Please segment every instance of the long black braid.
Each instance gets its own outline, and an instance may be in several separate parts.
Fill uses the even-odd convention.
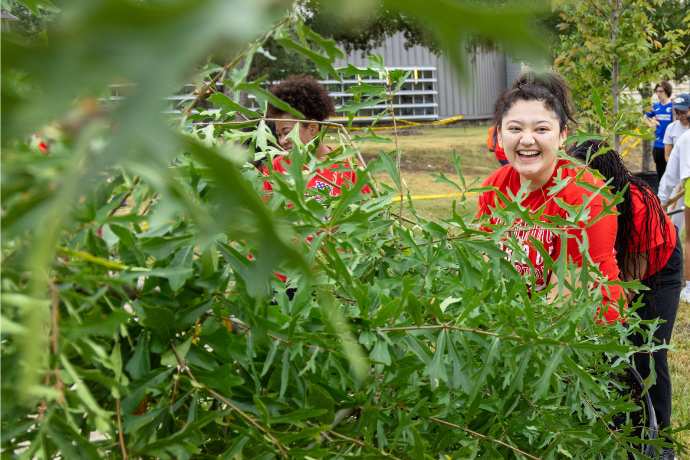
[[[618,216],[617,220],[618,226],[615,246],[618,266],[625,278],[632,279],[638,271],[637,257],[631,257],[631,252],[640,254],[641,250],[642,237],[647,238],[657,234],[659,229],[665,242],[669,236],[666,221],[666,216],[656,195],[646,182],[635,176],[628,170],[618,152],[612,149],[590,160],[588,167],[599,171],[613,188],[613,192],[619,192],[628,186],[624,194],[624,201],[617,205]],[[569,149],[568,155],[586,164],[588,152],[591,148],[590,157],[600,149],[603,141],[589,140],[579,145],[575,145]],[[636,212],[641,212],[634,206],[631,189],[632,185],[636,187],[644,207],[644,216],[645,228],[640,232],[636,229],[634,216]],[[652,267],[650,263],[657,263],[657,258],[652,255],[650,250],[646,258],[648,270],[654,269],[658,271],[658,267]],[[630,244],[635,240],[639,241],[628,251]],[[630,266],[633,273],[625,273]],[[604,143],[604,148],[609,146]]]

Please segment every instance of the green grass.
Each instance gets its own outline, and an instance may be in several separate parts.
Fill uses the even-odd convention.
[[[499,166],[493,154],[486,149],[486,140],[488,127],[416,129],[407,135],[401,135],[398,139],[398,146],[402,148],[401,159],[401,168],[404,181],[413,196],[422,195],[448,194],[458,192],[451,187],[434,181],[428,174],[443,171],[452,180],[459,182],[450,161],[453,150],[457,151],[467,185],[476,179],[482,181]],[[674,391],[672,423],[674,428],[690,423],[690,304],[681,302],[673,333],[672,342],[677,349],[669,354],[670,368]],[[453,198],[441,198],[428,200],[413,200],[415,208],[424,218],[442,218],[449,215]],[[641,144],[627,154],[624,159],[629,169],[634,172],[641,171],[642,155]],[[364,144],[362,154],[366,161],[378,155],[379,149],[391,152],[396,147],[392,144]],[[466,212],[476,213],[477,200],[476,195],[467,197],[465,204]],[[377,180],[392,186],[393,182],[385,171],[377,174]],[[690,432],[686,431],[678,435],[678,439],[684,444],[690,447]],[[383,130],[376,133],[382,136],[393,137],[391,131]],[[677,457],[690,460],[690,456],[686,455]]]

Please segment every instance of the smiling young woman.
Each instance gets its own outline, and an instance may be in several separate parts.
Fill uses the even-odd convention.
[[[516,79],[511,88],[502,93],[494,106],[494,123],[499,131],[498,142],[504,149],[509,163],[489,176],[483,185],[492,186],[506,196],[515,196],[522,186],[528,182],[528,194],[520,204],[534,212],[543,208],[542,221],[549,222],[549,216],[569,217],[567,211],[560,206],[556,198],[571,206],[581,206],[584,201],[583,196],[591,197],[592,193],[576,183],[575,178],[581,168],[560,168],[571,162],[560,158],[550,149],[562,149],[568,130],[567,123],[577,124],[574,118],[574,107],[569,86],[563,78],[554,73],[525,72]],[[579,227],[566,230],[575,237],[568,238],[566,256],[581,267],[583,258],[578,243],[586,233],[589,244],[588,255],[608,280],[618,280],[619,273],[614,250],[617,228],[616,215],[607,215],[585,229],[587,223],[601,214],[604,204],[602,196],[597,196],[588,204],[589,220],[578,223]],[[560,236],[542,227],[513,233],[528,253],[530,261],[518,260],[512,261],[521,273],[535,276],[535,291],[541,291],[558,281],[551,271],[544,272],[544,258],[530,240],[530,236],[535,237],[554,261],[561,256]],[[624,295],[622,289],[616,285],[602,290],[605,305],[604,318],[609,323],[619,320],[618,300]],[[497,206],[504,206],[494,190],[482,193],[479,198],[478,217],[490,216],[488,224],[499,224],[499,219],[492,215]],[[554,179],[567,179],[572,181],[554,196],[549,196],[549,190],[554,184]],[[604,183],[588,172],[583,172],[581,180],[600,187]],[[527,223],[518,220],[514,225],[527,227]],[[507,259],[511,261],[511,251],[507,249]],[[556,296],[553,289],[549,296]]]

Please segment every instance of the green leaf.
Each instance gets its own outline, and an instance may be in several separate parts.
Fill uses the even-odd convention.
[[[150,360],[148,346],[148,335],[146,330],[142,330],[137,340],[137,345],[134,353],[125,367],[125,369],[133,379],[139,379],[150,372]]]
[[[282,359],[281,380],[280,388],[279,393],[279,400],[282,400],[285,394],[289,380],[290,364],[289,355],[289,351],[287,347],[284,350]]]
[[[105,315],[100,312],[90,315],[81,323],[74,324],[70,323],[61,325],[62,332],[72,340],[88,336],[97,335],[111,337],[115,335],[120,329],[132,316],[123,310],[114,310]]]
[[[232,364],[226,364],[213,370],[208,371],[199,369],[194,372],[195,378],[208,387],[217,389],[223,393],[228,394],[230,388],[244,385],[244,380],[238,375],[234,365]]]
[[[558,366],[563,358],[565,347],[560,346],[548,361],[543,371],[541,376],[534,387],[533,397],[536,399],[540,399],[545,395],[551,380]]]
[[[75,390],[76,394],[81,401],[94,415],[97,428],[103,432],[109,431],[110,427],[108,422],[109,418],[109,414],[104,410],[100,406],[96,401],[91,393],[65,355],[60,355],[60,362],[69,375],[76,386]]]
[[[175,330],[184,330],[190,327],[205,313],[212,309],[213,300],[210,300],[199,305],[192,305],[175,313]]]
[[[355,113],[362,109],[367,108],[378,106],[378,105],[387,103],[387,99],[377,98],[373,98],[357,103],[353,102],[342,106],[337,110],[341,111],[345,111],[349,113]]]
[[[447,332],[444,328],[440,333],[436,342],[434,356],[431,362],[424,371],[424,374],[429,376],[430,382],[432,389],[437,389],[439,386],[441,381],[448,381],[448,376],[446,370],[445,360]]]
[[[211,102],[217,107],[222,109],[222,113],[227,113],[233,111],[241,113],[249,118],[260,118],[261,116],[259,113],[246,108],[230,99],[228,96],[222,93],[215,93],[206,99]]]
[[[142,400],[148,388],[155,388],[171,375],[175,368],[163,369],[165,368],[157,368],[145,376],[132,382],[129,387],[131,393],[128,397],[122,400],[121,405],[121,410],[124,414],[128,414],[135,410]]]
[[[338,75],[331,63],[331,59],[316,52],[307,47],[297,43],[285,35],[275,37],[275,40],[287,49],[291,49],[309,58],[316,66],[318,68],[322,78],[326,78],[329,74],[339,79]]]
[[[255,96],[260,105],[263,105],[267,102],[280,110],[294,115],[297,119],[305,119],[304,115],[260,86],[263,80],[258,80],[251,83],[241,83],[235,84],[231,81],[225,79],[224,83],[230,85],[236,91],[243,91]]]
[[[274,358],[278,347],[279,341],[275,340],[267,356],[263,367],[260,375],[261,375],[262,378],[266,373],[272,364]]]
[[[174,325],[174,316],[172,312],[166,308],[143,305],[142,308],[146,316],[141,321],[142,324],[153,331],[164,343],[168,343],[172,339],[174,335],[171,329]]]
[[[391,358],[388,349],[388,345],[386,341],[382,339],[377,339],[372,350],[369,355],[372,361],[373,361],[387,365],[391,365]]]
[[[592,90],[591,95],[595,110],[599,118],[601,125],[604,129],[608,130],[608,122],[603,112],[601,99],[593,84],[590,89]]]
[[[194,246],[189,245],[184,247],[177,252],[174,257],[173,260],[168,267],[176,270],[167,276],[171,289],[175,291],[179,290],[192,275],[193,271]]]
[[[379,153],[379,157],[382,161],[385,168],[395,185],[399,189],[400,185],[399,176],[397,170],[397,166],[395,162],[391,157],[397,153],[395,151],[387,153],[380,149]]]
[[[405,311],[412,317],[414,321],[417,326],[421,326],[423,324],[422,313],[422,305],[414,294],[411,291],[407,296],[407,301],[405,307]]]

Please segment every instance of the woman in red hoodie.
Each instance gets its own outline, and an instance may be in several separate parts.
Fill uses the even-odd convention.
[[[577,207],[584,203],[584,196],[591,197],[593,193],[577,183],[575,178],[582,168],[562,168],[571,162],[560,158],[551,149],[561,149],[567,136],[569,122],[575,124],[573,103],[569,86],[563,78],[554,73],[526,72],[517,77],[511,88],[503,92],[496,102],[494,110],[494,122],[498,129],[498,143],[504,150],[509,163],[489,176],[483,186],[493,186],[506,196],[516,196],[521,187],[528,182],[527,194],[520,204],[535,213],[543,210],[540,220],[548,222],[550,216],[568,218],[568,213],[559,203]],[[565,255],[580,267],[584,258],[578,244],[586,233],[589,244],[588,255],[607,280],[618,280],[619,273],[614,250],[617,228],[616,215],[608,215],[588,226],[589,222],[601,214],[604,204],[603,198],[597,195],[588,205],[587,221],[578,222],[578,228],[568,227],[565,231],[574,236],[567,239],[566,254],[561,254],[561,237],[547,228],[532,227],[532,222],[517,221],[513,223],[515,237],[520,240],[530,260],[512,260],[518,271],[535,277],[535,291],[541,291],[558,281],[555,274],[545,269],[543,255],[532,243],[530,237],[535,238],[553,261]],[[624,295],[619,285],[601,289],[604,299],[604,319],[610,323],[620,319],[618,301]],[[488,224],[499,224],[500,220],[493,214],[497,207],[504,205],[495,191],[488,191],[479,196],[478,217],[489,216]],[[604,182],[585,171],[579,179],[601,188]],[[568,183],[554,196],[548,196],[556,181]],[[556,289],[550,289],[549,298],[555,297]],[[506,249],[510,261],[512,251]],[[570,280],[572,286],[577,280]]]

